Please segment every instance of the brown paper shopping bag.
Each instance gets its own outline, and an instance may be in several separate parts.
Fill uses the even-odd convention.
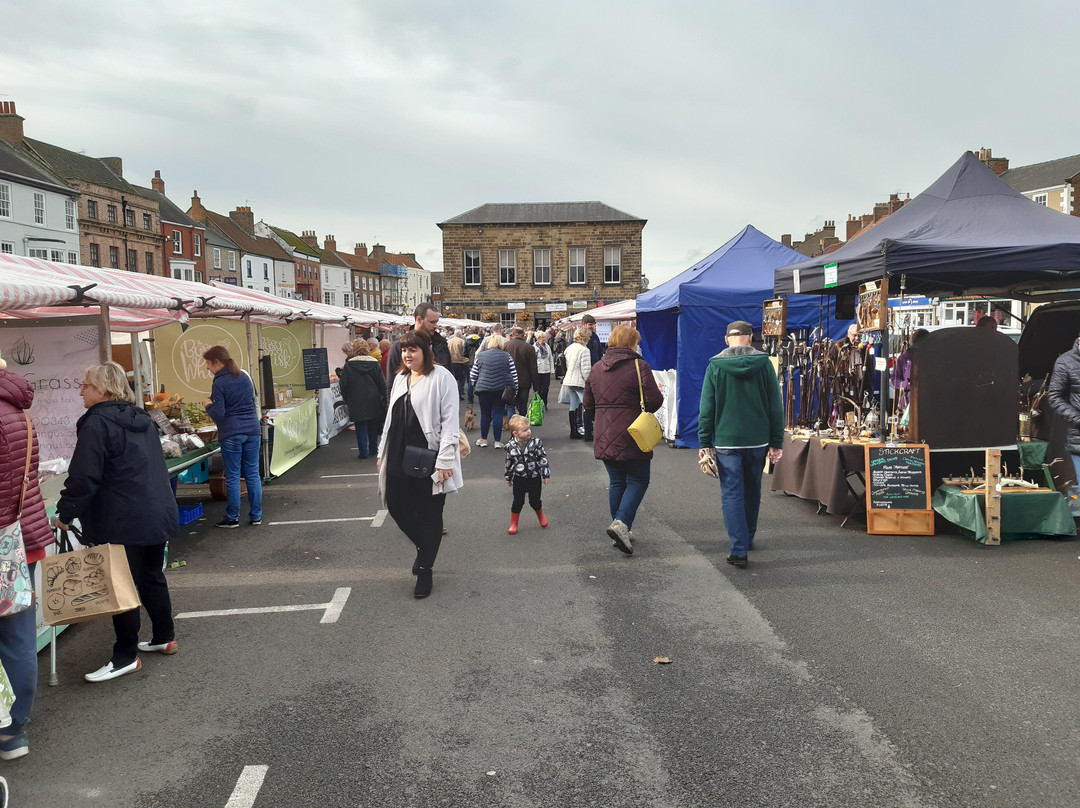
[[[49,625],[73,624],[109,616],[140,607],[140,603],[128,565],[125,551],[122,545],[104,544],[46,557],[42,563],[42,578],[43,590],[41,600],[45,623]]]

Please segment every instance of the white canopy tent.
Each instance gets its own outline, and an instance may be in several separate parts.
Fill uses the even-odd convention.
[[[569,328],[580,323],[585,314],[590,314],[598,321],[619,321],[636,319],[636,298],[629,299],[579,312],[571,316],[559,320],[555,324],[557,328],[564,329]]]

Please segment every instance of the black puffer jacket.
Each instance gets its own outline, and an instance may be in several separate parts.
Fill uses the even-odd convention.
[[[91,406],[76,424],[77,440],[64,488],[57,506],[59,519],[67,524],[78,517],[86,544],[160,545],[178,535],[178,512],[156,427],[148,414],[134,405],[120,400],[107,400]]]
[[[385,412],[387,397],[386,381],[383,377],[380,363],[371,356],[357,356],[349,359],[339,373],[339,385],[348,408],[350,419],[355,422],[363,422],[382,418]]]
[[[1048,397],[1052,410],[1067,423],[1066,448],[1072,454],[1080,454],[1080,348],[1075,344],[1070,350],[1060,356],[1055,362],[1048,389]]]

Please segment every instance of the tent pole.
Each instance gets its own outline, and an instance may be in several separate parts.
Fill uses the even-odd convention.
[[[881,350],[885,365],[881,373],[879,409],[879,429],[882,440],[887,440],[889,433],[888,417],[889,413],[888,399],[889,393],[889,367],[890,349],[888,303],[889,297],[889,276],[887,275],[882,279],[881,305],[884,310],[881,316],[883,323],[881,334]]]
[[[156,351],[156,343],[153,329],[148,332],[149,337],[145,340],[148,344],[148,354],[150,365],[149,371],[150,379],[150,390],[151,398],[158,389],[158,365]]]
[[[99,354],[103,363],[108,362],[112,360],[110,323],[109,316],[109,305],[100,305],[99,307],[101,320],[99,324]]]
[[[136,401],[141,408],[145,405],[145,397],[142,390],[142,364],[140,360],[139,346],[140,348],[139,332],[131,332],[130,337],[134,390]]]

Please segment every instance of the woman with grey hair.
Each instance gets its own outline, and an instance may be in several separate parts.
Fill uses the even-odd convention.
[[[83,545],[122,544],[138,595],[151,620],[153,631],[150,642],[139,642],[140,609],[112,616],[116,639],[110,661],[84,677],[91,682],[103,682],[141,669],[138,651],[171,654],[177,653],[170,597],[163,570],[167,542],[179,535],[178,512],[156,427],[148,414],[136,405],[123,368],[114,361],[87,368],[79,388],[86,411],[76,424],[77,440],[57,509],[56,526],[66,530],[76,518],[81,522]]]
[[[543,331],[536,331],[535,336],[535,348],[537,360],[537,368],[538,374],[534,382],[534,389],[540,396],[546,409],[548,403],[548,398],[551,376],[554,366],[554,356],[552,350],[547,344],[547,333]]]

